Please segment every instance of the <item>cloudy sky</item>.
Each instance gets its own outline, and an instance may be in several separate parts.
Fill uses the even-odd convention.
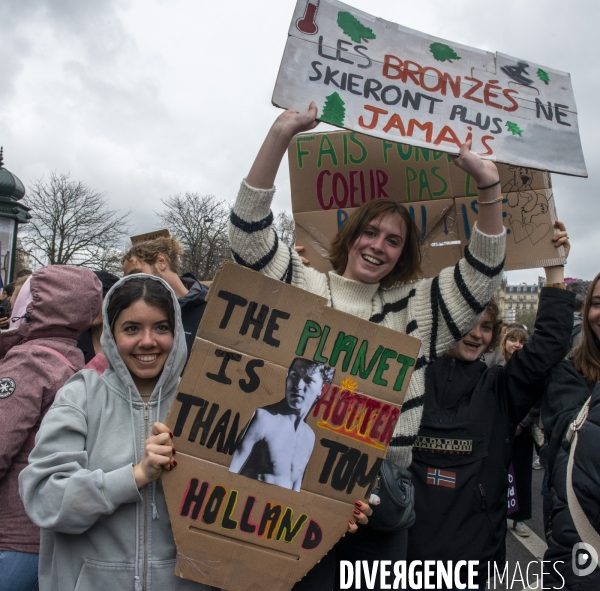
[[[133,228],[138,234],[158,227],[154,213],[161,209],[160,199],[183,191],[197,192],[232,201],[268,128],[279,111],[269,104],[296,0],[91,0],[22,0],[0,3],[1,42],[0,51],[0,143],[5,149],[5,166],[20,177],[25,184],[52,171],[65,172],[105,193],[112,207],[132,211]],[[599,7],[593,0],[526,0],[499,0],[495,2],[476,0],[352,0],[352,6],[400,24],[476,48],[505,53],[571,73],[589,179],[553,175],[558,215],[567,224],[573,247],[567,275],[592,278],[600,268],[597,254],[600,250],[599,209],[600,124],[597,112],[600,71],[596,48]],[[291,210],[287,166],[281,166],[274,210]],[[510,282],[536,279],[539,269],[509,273]]]

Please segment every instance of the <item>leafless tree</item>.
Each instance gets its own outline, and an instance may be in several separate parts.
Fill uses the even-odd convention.
[[[295,240],[295,223],[292,215],[287,212],[283,211],[277,215],[274,222],[274,226],[280,240],[291,248],[294,248]]]
[[[129,229],[128,220],[129,213],[122,215],[108,208],[104,193],[100,193],[82,182],[69,180],[69,174],[58,174],[53,172],[46,183],[43,178],[35,180],[29,189],[26,203],[32,210],[32,220],[23,227],[22,236],[23,248],[29,252],[34,260],[41,265],[66,264],[86,266],[93,268],[100,268],[107,253],[115,249],[127,234]]]
[[[163,212],[157,214],[161,220],[163,226],[169,229],[170,233],[180,240],[184,248],[184,255],[182,259],[182,272],[190,272],[200,280],[212,280],[217,269],[226,260],[230,258],[230,250],[228,238],[228,222],[230,210],[226,202],[218,200],[214,195],[202,195],[186,192],[185,195],[178,194],[167,198],[162,201],[166,208]]]

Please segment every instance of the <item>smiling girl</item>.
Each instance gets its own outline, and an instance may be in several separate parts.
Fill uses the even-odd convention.
[[[416,281],[420,273],[420,253],[417,229],[406,208],[392,199],[381,199],[368,202],[351,215],[332,242],[329,255],[333,270],[326,275],[305,267],[297,254],[277,240],[270,208],[274,193],[273,184],[281,161],[293,136],[316,127],[317,107],[312,102],[307,112],[284,111],[275,121],[258,153],[247,178],[243,181],[231,215],[230,240],[235,261],[257,271],[324,297],[332,307],[420,339],[421,348],[388,453],[387,458],[405,468],[411,464],[412,451],[421,419],[425,383],[424,372],[426,365],[461,338],[477,321],[499,284],[503,267],[505,245],[499,177],[496,165],[470,152],[470,143],[463,145],[454,163],[473,177],[479,189],[480,213],[464,258],[435,278]],[[386,534],[362,527],[350,542],[344,540],[296,588],[331,590],[335,586],[330,574],[337,570],[334,565],[337,559],[403,559],[406,548],[406,530]],[[368,518],[359,512],[355,521],[366,525]],[[356,523],[351,522],[350,531],[357,531]]]
[[[168,590],[200,591],[208,587],[175,576],[176,550],[160,478],[163,469],[169,470],[177,465],[170,432],[163,422],[177,388],[187,352],[178,303],[174,293],[163,280],[149,275],[134,275],[122,279],[109,292],[104,301],[102,347],[110,367],[101,377],[93,370],[84,370],[74,375],[57,394],[55,402],[42,423],[28,466],[21,474],[20,491],[29,517],[42,528],[39,567],[41,591],[87,591],[106,589],[139,591]]]

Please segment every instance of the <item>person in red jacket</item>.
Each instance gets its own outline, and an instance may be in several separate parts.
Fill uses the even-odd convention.
[[[18,475],[27,465],[29,454],[35,443],[35,435],[46,412],[52,404],[56,393],[73,374],[84,366],[84,356],[77,346],[78,335],[90,326],[100,309],[102,298],[102,285],[92,271],[81,267],[54,265],[38,270],[31,276],[25,309],[18,328],[4,332],[0,336],[0,588],[15,591],[30,591],[37,586],[40,530],[28,518],[18,493]]]

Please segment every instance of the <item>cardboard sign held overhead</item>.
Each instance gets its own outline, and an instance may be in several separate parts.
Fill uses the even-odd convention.
[[[136,244],[148,241],[154,240],[161,237],[170,237],[169,229],[162,229],[151,232],[143,234],[130,237],[132,245],[136,245]]]
[[[313,100],[317,103],[319,119],[330,124],[389,140],[430,149],[457,153],[462,143],[472,137],[474,151],[499,162],[587,177],[579,133],[577,111],[569,74],[525,60],[477,49],[434,37],[370,15],[335,0],[298,0],[288,34],[288,38],[272,100],[274,106],[301,111]]]
[[[163,474],[162,480],[178,553],[177,575],[230,591],[287,591],[315,565],[345,533],[355,500],[368,497],[392,435],[420,347],[421,341],[328,307],[325,299],[228,262],[218,272],[209,292],[207,307],[187,366],[166,422],[173,433],[178,463],[177,470]]]
[[[421,244],[423,277],[436,276],[441,269],[453,265],[461,258],[464,246],[468,243],[478,210],[476,186],[471,177],[454,165],[450,156],[446,153],[391,142],[347,131],[340,132],[303,134],[292,139],[288,149],[293,213],[296,226],[296,244],[305,247],[303,254],[318,271],[327,272],[331,267],[327,258],[331,240],[352,213],[364,203],[374,199],[389,197],[406,205],[417,226]],[[498,164],[502,189],[504,225],[507,229],[507,251],[505,270],[511,270],[565,264],[564,248],[556,249],[551,241],[556,214],[549,173],[528,168]]]

